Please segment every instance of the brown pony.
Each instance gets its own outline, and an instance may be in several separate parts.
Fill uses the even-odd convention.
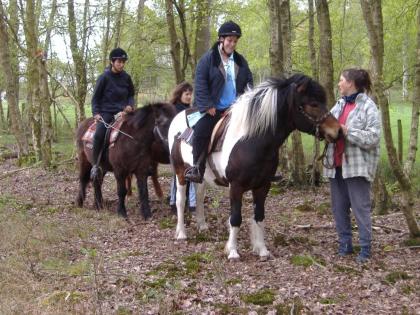
[[[149,203],[147,185],[147,178],[153,165],[152,148],[154,143],[163,141],[167,141],[167,137],[169,125],[176,113],[173,105],[165,103],[157,103],[144,106],[125,116],[121,131],[131,136],[131,138],[121,133],[114,144],[108,149],[108,153],[101,163],[103,174],[93,181],[95,193],[95,204],[98,209],[103,208],[103,202],[101,188],[104,174],[109,171],[113,172],[117,182],[118,199],[119,199],[117,211],[119,215],[126,217],[125,198],[127,191],[125,181],[130,174],[136,175],[140,202],[141,213],[145,219],[149,218],[151,214]],[[79,192],[77,200],[78,206],[82,207],[86,194],[86,187],[90,180],[90,171],[92,167],[92,150],[82,138],[88,128],[93,123],[93,118],[88,118],[81,123],[76,133],[79,165]]]

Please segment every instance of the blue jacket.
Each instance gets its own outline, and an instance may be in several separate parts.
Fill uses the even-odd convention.
[[[123,110],[128,105],[134,106],[134,87],[130,75],[124,71],[118,74],[114,73],[109,69],[106,69],[103,74],[101,74],[97,80],[92,98],[92,114],[94,115],[106,112],[107,113],[115,114]]]
[[[194,95],[194,105],[197,106],[200,112],[204,112],[211,108],[215,108],[219,101],[224,87],[226,74],[224,68],[218,49],[218,43],[216,43],[209,51],[200,58],[196,69]],[[253,78],[246,59],[241,55],[235,51],[233,56],[235,64],[235,72],[236,94],[238,96],[244,93],[247,86],[252,87],[253,85]]]

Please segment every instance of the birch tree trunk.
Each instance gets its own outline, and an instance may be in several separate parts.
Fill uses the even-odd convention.
[[[194,65],[196,65],[200,57],[205,54],[210,47],[210,16],[211,0],[197,1],[197,14],[195,36],[195,44],[194,55],[193,59]],[[194,77],[195,71],[193,71],[193,79]]]
[[[123,15],[125,8],[125,0],[121,0],[117,18],[115,26],[114,37],[115,35],[114,42],[114,48],[120,47],[121,37],[121,32],[123,20]]]
[[[11,130],[17,141],[18,151],[19,156],[24,156],[29,154],[29,147],[23,126],[18,103],[18,87],[16,83],[19,81],[18,74],[20,72],[15,72],[15,67],[16,63],[14,59],[15,55],[17,58],[17,53],[15,50],[15,54],[11,53],[11,43],[12,41],[9,37],[9,33],[5,19],[0,18],[0,42],[2,43],[0,46],[0,57],[1,67],[5,79],[6,97],[8,105],[8,114],[10,121]],[[0,16],[6,16],[5,11],[2,3],[0,0]],[[11,25],[16,25],[17,21],[10,21]],[[13,18],[17,18],[17,16],[10,16]]]
[[[177,34],[176,29],[173,8],[173,0],[165,0],[166,15],[166,19],[168,24],[168,28],[170,40],[171,49],[170,51],[172,59],[176,82],[178,84],[185,80],[185,78],[182,73],[181,58],[181,44]]]
[[[383,129],[388,158],[394,175],[400,185],[403,196],[403,201],[402,210],[405,216],[411,236],[416,237],[420,236],[420,231],[415,217],[413,211],[414,203],[413,192],[409,177],[404,174],[402,167],[398,160],[396,150],[393,143],[390,120],[389,107],[388,100],[384,93],[383,70],[384,45],[383,36],[383,30],[382,7],[380,0],[360,0],[363,15],[367,28],[373,63],[374,91],[377,97],[381,110]]]
[[[85,111],[85,102],[87,91],[87,74],[86,63],[84,59],[84,52],[82,49],[84,48],[83,39],[86,39],[87,28],[85,27],[82,31],[80,38],[78,36],[77,24],[74,7],[74,0],[68,0],[67,4],[68,10],[68,23],[70,42],[70,48],[74,65],[74,69],[76,78],[75,94],[75,98],[77,102],[76,107],[76,125],[86,118]],[[84,9],[86,13],[89,5],[89,0],[85,0]],[[77,43],[81,41],[82,43],[81,48]],[[87,13],[84,14],[84,19],[87,19]],[[85,25],[87,21],[83,21],[82,24]]]
[[[3,130],[8,130],[6,120],[4,114],[3,104],[1,96],[3,92],[4,91],[0,90],[0,129]]]
[[[320,61],[319,70],[320,68],[319,76],[319,80],[326,90],[327,94],[327,104],[330,109],[335,103],[334,91],[333,72],[332,45],[332,38],[331,25],[329,13],[329,9],[327,0],[315,0],[316,6],[318,26],[319,26],[319,32],[320,52],[319,50]]]
[[[415,67],[414,84],[414,88],[412,104],[412,115],[410,133],[410,138],[409,142],[407,158],[404,164],[404,172],[406,176],[410,176],[412,172],[415,161],[418,148],[419,121],[420,109],[420,11],[418,8],[417,13],[417,19],[416,23],[417,29],[417,39],[416,60]]]
[[[268,7],[270,22],[270,45],[269,52],[270,62],[271,76],[279,76],[284,73],[283,54],[283,49],[281,39],[281,27],[280,22],[279,9],[280,5],[279,0],[268,0]]]
[[[106,11],[106,23],[103,41],[102,56],[103,68],[105,69],[109,63],[108,58],[109,49],[110,43],[110,39],[111,9],[111,4],[112,6],[111,0],[107,0]]]

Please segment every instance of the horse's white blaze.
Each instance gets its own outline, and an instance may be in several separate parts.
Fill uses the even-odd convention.
[[[228,255],[228,259],[239,259],[239,255],[237,249],[237,239],[239,231],[239,227],[235,227],[231,226],[229,221],[229,224],[230,230],[228,242],[226,243],[225,250]]]
[[[270,254],[266,247],[264,239],[264,223],[262,222],[256,222],[254,218],[251,221],[251,230],[250,228],[251,236],[251,240],[252,248],[253,252],[261,257],[266,257],[270,255]]]

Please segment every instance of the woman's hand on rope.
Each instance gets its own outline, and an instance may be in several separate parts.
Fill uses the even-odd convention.
[[[95,122],[99,122],[102,118],[100,114],[96,114],[95,116],[94,114],[94,118]]]

